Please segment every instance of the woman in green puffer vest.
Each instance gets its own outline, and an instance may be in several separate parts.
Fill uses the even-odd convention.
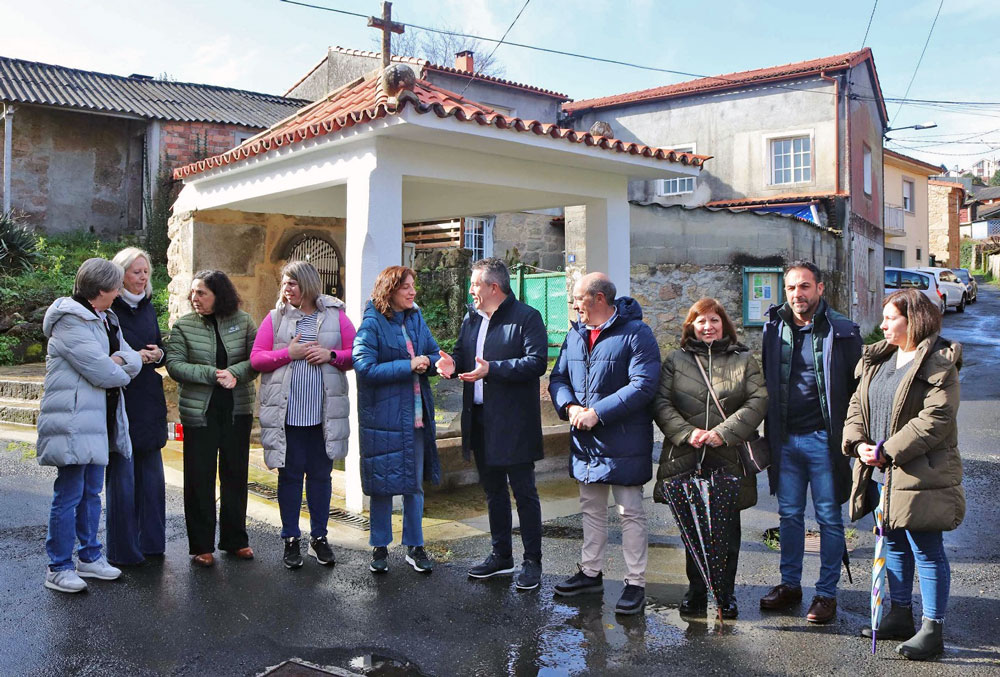
[[[248,460],[253,413],[255,372],[251,367],[249,359],[257,328],[249,315],[239,309],[240,299],[232,282],[223,271],[205,271],[195,273],[189,298],[195,311],[178,319],[172,328],[166,351],[166,366],[169,374],[179,385],[179,411],[184,430],[184,504],[190,551],[195,565],[207,567],[214,563],[216,519],[215,502],[215,480],[217,467],[220,485],[219,547],[241,559],[253,559],[246,529]]]
[[[704,297],[690,308],[682,328],[681,348],[670,353],[662,363],[659,389],[654,399],[654,417],[665,436],[657,476],[657,481],[696,469],[699,463],[706,473],[718,469],[743,479],[736,507],[741,511],[757,503],[756,474],[745,474],[740,459],[739,447],[746,441],[753,439],[767,412],[767,392],[762,372],[747,347],[739,342],[734,326],[719,301]],[[739,511],[730,523],[725,576],[725,596],[719,603],[723,618],[737,618],[738,612],[734,591],[741,537]],[[680,606],[681,614],[703,614],[707,606],[707,588],[690,554],[686,553],[689,588]],[[718,410],[695,360],[700,361],[726,414],[725,420]]]

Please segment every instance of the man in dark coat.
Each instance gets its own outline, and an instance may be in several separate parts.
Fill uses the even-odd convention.
[[[516,501],[524,553],[524,563],[515,584],[519,590],[538,588],[541,576],[541,509],[535,482],[534,463],[543,457],[540,404],[540,376],[544,374],[547,363],[547,332],[540,312],[514,298],[510,286],[509,270],[501,259],[489,258],[473,263],[470,290],[474,303],[462,324],[453,356],[442,353],[437,367],[440,374],[450,376],[454,370],[465,384],[462,415],[463,453],[466,459],[474,458],[486,496],[492,540],[492,552],[483,563],[472,568],[468,574],[475,579],[514,573],[511,532],[512,524],[508,482]]]
[[[805,538],[804,517],[807,487],[811,490],[816,519],[820,527],[820,574],[806,620],[813,623],[828,623],[836,617],[836,592],[846,545],[841,506],[849,496],[851,477],[849,462],[840,449],[847,408],[857,384],[854,373],[861,354],[862,342],[858,325],[829,307],[822,297],[824,287],[819,269],[809,261],[795,261],[786,268],[784,276],[786,304],[771,308],[763,334],[762,359],[769,400],[765,431],[772,453],[772,463],[768,470],[771,493],[777,495],[779,508],[781,582],[759,601],[763,610],[781,610],[798,604],[802,598],[801,580]]]
[[[660,351],[651,329],[642,320],[642,310],[637,302],[629,297],[616,298],[616,287],[604,273],[591,273],[581,278],[573,288],[573,303],[579,318],[567,336],[550,378],[549,392],[559,416],[572,422],[570,473],[579,483],[581,509],[583,513],[583,539],[580,572],[556,586],[555,593],[565,596],[602,592],[604,552],[608,537],[607,509],[609,488],[613,495],[621,516],[623,557],[627,570],[626,585],[615,610],[619,614],[637,614],[643,610],[648,541],[642,486],[652,478],[652,403],[659,383]]]

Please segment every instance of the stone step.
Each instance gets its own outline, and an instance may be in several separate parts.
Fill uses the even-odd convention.
[[[34,380],[30,380],[9,378],[0,378],[0,399],[25,400],[36,401],[41,399],[43,388],[43,382]]]
[[[0,397],[0,422],[23,425],[32,426],[36,425],[39,412],[40,401],[36,400],[28,400],[4,397]]]

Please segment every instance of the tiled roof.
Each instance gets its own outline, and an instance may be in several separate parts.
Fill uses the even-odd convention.
[[[973,187],[973,199],[977,201],[983,201],[1000,199],[1000,186],[989,186],[987,187]]]
[[[1000,217],[1000,204],[991,204],[979,208],[977,211],[977,220],[994,219]]]
[[[502,115],[488,107],[417,78],[413,92],[404,91],[400,95],[398,105],[390,101],[384,92],[379,77],[371,77],[351,83],[303,109],[238,147],[219,155],[175,169],[174,178],[181,179],[210,169],[227,165],[279,148],[400,113],[407,105],[420,114],[432,113],[440,118],[452,117],[456,120],[520,132],[547,136],[604,150],[700,167],[711,157],[646,146],[530,120]]]
[[[660,87],[591,99],[581,100],[563,104],[563,110],[571,114],[588,110],[614,107],[641,102],[649,102],[709,92],[736,89],[768,82],[780,81],[842,70],[853,67],[867,60],[871,62],[873,75],[879,101],[884,113],[884,106],[870,48],[866,48],[860,51],[778,66],[708,77]]]
[[[784,194],[767,197],[743,198],[724,200],[719,200],[706,203],[706,207],[717,207],[734,208],[803,202],[809,202],[840,197],[848,197],[847,193],[805,194]]]
[[[932,175],[939,175],[941,172],[941,167],[920,160],[884,147],[883,152],[884,156],[891,158],[913,165],[921,167]]]
[[[962,183],[958,182],[930,179],[928,181],[928,185],[942,186],[946,187],[959,188],[965,190],[965,187]]]
[[[158,120],[220,123],[265,128],[284,118],[308,102],[273,95],[208,85],[157,80],[145,77],[126,77],[4,57],[0,57],[0,100],[17,103],[51,106],[102,113],[131,115],[142,118]]]
[[[433,71],[460,76],[471,77],[473,73],[455,68],[436,64],[422,58],[392,55],[391,62],[407,64],[418,68],[418,77],[423,78],[427,71]],[[515,89],[519,89],[554,98],[560,101],[568,101],[569,97],[564,94],[541,88],[496,77],[476,73],[475,79]],[[371,59],[375,62],[373,68],[379,67],[381,56],[378,52],[345,48],[336,45],[330,50],[344,55]],[[288,92],[292,91],[329,58],[325,56],[313,69],[288,89]]]

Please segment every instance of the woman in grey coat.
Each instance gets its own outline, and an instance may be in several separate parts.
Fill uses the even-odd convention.
[[[46,546],[49,561],[44,586],[63,592],[80,592],[88,587],[81,576],[113,581],[122,572],[108,564],[97,535],[101,512],[101,492],[111,452],[130,457],[132,452],[122,390],[141,369],[141,357],[124,341],[115,314],[109,310],[121,287],[124,271],[117,263],[94,257],[85,261],[77,272],[73,296],[59,298],[47,309],[42,328],[48,339],[46,373],[38,423],[37,455],[39,464],[57,466]],[[73,551],[77,540],[79,565],[73,565]]]

